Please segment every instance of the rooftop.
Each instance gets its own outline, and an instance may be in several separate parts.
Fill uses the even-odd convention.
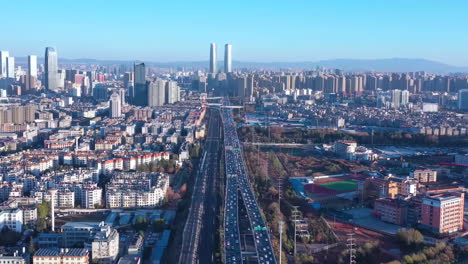
[[[34,257],[58,256],[87,256],[88,254],[88,250],[83,248],[40,248],[34,255]]]

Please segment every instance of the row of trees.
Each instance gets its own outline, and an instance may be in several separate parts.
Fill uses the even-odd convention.
[[[140,232],[144,232],[148,230],[149,227],[154,232],[163,232],[166,227],[165,221],[164,218],[156,219],[151,223],[149,223],[148,218],[140,216],[138,216],[133,226],[135,230],[139,231]]]
[[[417,252],[405,255],[403,257],[401,261],[392,261],[386,264],[415,264],[438,263],[453,263],[455,260],[455,255],[452,248],[444,243],[442,242],[431,247],[427,247]]]
[[[373,136],[369,133],[351,134],[328,129],[306,129],[300,128],[294,129],[285,129],[278,127],[274,127],[269,129],[261,127],[243,127],[239,129],[239,135],[243,141],[271,142],[282,143],[332,143],[338,140],[354,140],[361,144],[395,145],[414,146],[438,146],[453,147],[462,145],[467,146],[468,142],[462,138],[447,136],[437,136],[418,134],[413,134],[401,131],[392,132],[376,131]]]
[[[396,235],[397,239],[401,245],[403,245],[405,250],[409,252],[416,250],[417,250],[423,247],[424,239],[423,235],[417,230],[413,229],[399,229]]]
[[[172,174],[175,173],[177,167],[176,166],[176,161],[172,159],[168,160],[163,159],[157,162],[152,162],[147,165],[142,165],[137,167],[137,171],[148,172],[159,172]]]
[[[349,135],[338,131],[326,129],[296,129],[292,130],[290,129],[286,130],[282,128],[278,127],[269,128],[269,129],[261,127],[243,127],[238,131],[239,135],[243,141],[269,142],[284,143],[329,143],[343,139],[354,139]]]

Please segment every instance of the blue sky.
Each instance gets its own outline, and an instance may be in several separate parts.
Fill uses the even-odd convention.
[[[0,50],[9,50],[13,56],[24,56],[28,54],[42,55],[46,46],[56,46],[60,57],[72,58],[121,59],[132,60],[163,61],[208,60],[209,43],[216,42],[220,46],[218,53],[221,58],[224,43],[233,43],[233,60],[266,62],[277,61],[312,61],[324,59],[345,58],[367,59],[400,57],[430,59],[454,65],[468,65],[468,1],[462,0],[441,1],[429,0],[357,0],[327,1],[303,0],[280,1],[274,0],[237,0],[233,1],[197,0],[134,0],[130,1],[110,0],[53,1],[25,0],[0,0],[3,25],[0,31]]]

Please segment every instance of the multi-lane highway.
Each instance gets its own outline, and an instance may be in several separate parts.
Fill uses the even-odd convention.
[[[241,250],[239,226],[238,201],[239,201],[238,192],[238,166],[233,162],[235,158],[232,143],[229,138],[224,138],[226,183],[224,219],[224,230],[225,262],[226,264],[235,263],[241,263]]]
[[[225,261],[227,264],[236,263],[242,263],[242,255],[239,239],[238,198],[238,193],[240,193],[246,209],[250,224],[250,230],[252,231],[258,263],[263,264],[272,264],[276,263],[268,231],[258,205],[251,185],[248,177],[245,164],[242,153],[242,148],[240,144],[234,122],[231,109],[222,109],[221,114],[223,123],[226,171],[227,177],[225,215]],[[229,101],[225,100],[224,105],[229,105]]]
[[[181,251],[179,262],[180,264],[201,263],[205,263],[209,264],[214,262],[214,253],[216,229],[217,202],[216,195],[216,185],[219,172],[219,160],[220,152],[221,128],[219,111],[214,109],[210,109],[208,125],[208,130],[198,174],[195,180],[190,209],[188,217],[184,227]]]

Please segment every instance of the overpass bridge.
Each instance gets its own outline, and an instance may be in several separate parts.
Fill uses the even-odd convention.
[[[220,103],[207,103],[206,106],[211,107],[226,109],[242,109],[245,107],[241,106],[236,106],[232,105],[226,106],[228,105],[223,105]]]

